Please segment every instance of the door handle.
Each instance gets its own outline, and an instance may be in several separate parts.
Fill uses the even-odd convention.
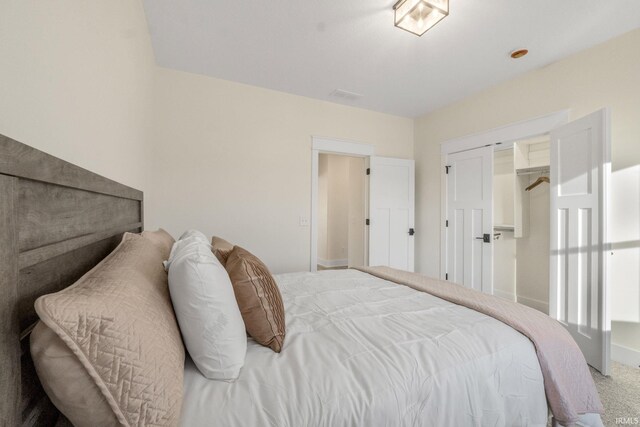
[[[491,235],[489,234],[483,234],[483,236],[481,237],[477,237],[474,239],[479,240],[483,240],[484,243],[491,243]]]
[[[412,236],[415,234],[415,230],[414,228],[410,228],[408,233],[411,237]]]

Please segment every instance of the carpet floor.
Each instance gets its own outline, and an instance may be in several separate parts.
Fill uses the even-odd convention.
[[[602,417],[603,424],[607,427],[626,426],[640,425],[640,369],[620,364],[616,362],[612,362],[611,375],[608,377],[604,376],[594,369],[590,368],[603,405],[605,409],[605,413]],[[551,427],[551,418],[547,426]]]
[[[595,370],[591,369],[594,380],[606,412],[602,418],[605,426],[630,425],[640,425],[640,369],[612,362],[611,376],[606,377]]]

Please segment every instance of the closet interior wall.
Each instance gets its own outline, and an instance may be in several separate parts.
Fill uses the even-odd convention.
[[[494,262],[494,295],[516,301],[516,241],[514,235],[514,191],[515,183],[513,149],[495,151],[494,158],[494,170],[493,193],[494,205],[493,209],[494,219],[494,252],[493,256]]]
[[[515,142],[511,148],[495,152],[494,165],[494,292],[498,296],[519,302],[548,314],[549,288],[550,199],[549,184],[544,182],[528,191],[525,190],[540,177],[549,176],[549,137],[545,136],[527,140]]]

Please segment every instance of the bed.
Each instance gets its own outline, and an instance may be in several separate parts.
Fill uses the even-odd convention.
[[[514,425],[547,426],[548,414],[543,377],[533,343],[519,332],[494,318],[425,293],[355,270],[276,275],[286,309],[287,337],[282,352],[278,354],[249,340],[245,365],[237,381],[229,382],[206,380],[188,358],[185,365],[181,425],[270,426],[295,426]],[[0,382],[2,425],[46,426],[67,424],[41,388],[28,350],[28,336],[37,319],[33,306],[36,297],[66,288],[96,265],[117,246],[125,232],[143,231],[143,193],[68,163],[6,137],[0,136],[0,287],[3,292],[0,314]]]
[[[547,407],[541,371],[531,342],[513,329],[490,317],[421,292],[353,270],[276,275],[286,309],[287,335],[283,351],[279,354],[250,341],[243,371],[236,382],[207,381],[189,360],[185,368],[185,397],[183,403],[182,424],[186,426],[206,426],[215,418],[217,425],[230,426],[437,426],[512,425],[547,426]]]

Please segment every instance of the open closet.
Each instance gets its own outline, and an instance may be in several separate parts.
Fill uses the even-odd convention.
[[[610,122],[608,109],[602,109],[570,122],[567,114],[560,112],[442,143],[442,198],[441,279],[514,301],[546,313],[560,322],[574,338],[590,364],[606,374],[609,369],[610,335],[609,294],[608,283],[610,258],[608,226],[610,167]]]
[[[543,136],[517,141],[503,149],[497,144],[494,154],[493,195],[494,211],[493,230],[494,256],[494,294],[524,304],[548,314],[549,302],[549,266],[550,252],[549,248],[550,228],[549,220],[550,204],[550,138],[548,134]]]

